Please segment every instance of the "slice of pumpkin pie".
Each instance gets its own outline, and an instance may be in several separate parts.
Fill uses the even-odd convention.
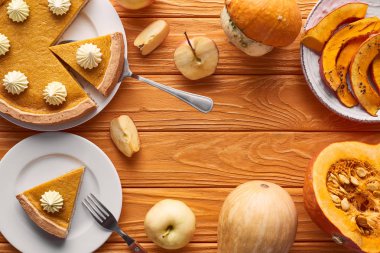
[[[122,34],[117,32],[112,34],[70,43],[57,45],[50,47],[51,51],[62,60],[71,68],[80,75],[87,81],[94,86],[104,95],[108,95],[120,79],[124,64],[124,42]]]
[[[16,196],[22,207],[30,218],[40,228],[53,235],[60,238],[66,238],[70,228],[72,218],[74,213],[76,200],[78,195],[85,168],[81,167],[68,173],[32,188]]]

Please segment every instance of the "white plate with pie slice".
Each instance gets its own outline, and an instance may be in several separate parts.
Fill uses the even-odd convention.
[[[93,143],[79,136],[66,133],[57,132],[38,134],[25,139],[14,146],[3,158],[0,163],[0,183],[1,187],[0,196],[0,230],[4,237],[16,248],[22,252],[57,252],[61,253],[92,252],[101,246],[109,237],[111,233],[101,228],[90,215],[80,202],[90,193],[94,193],[107,206],[118,220],[122,207],[122,190],[120,180],[113,164],[103,151]],[[23,191],[84,165],[86,169],[77,201],[71,229],[66,239],[59,239],[46,233],[32,222],[23,210],[15,196]]]
[[[115,32],[119,32],[123,34],[124,40],[126,43],[126,36],[124,28],[118,15],[111,3],[107,0],[90,0],[79,14],[75,20],[66,31],[61,38],[60,41],[67,40],[81,40],[100,36],[110,34]],[[93,118],[103,110],[109,103],[112,100],[119,88],[121,83],[117,84],[107,97],[105,97],[98,92],[95,88],[88,84],[83,79],[76,75],[75,74],[76,79],[80,82],[82,86],[90,96],[97,103],[97,108],[89,113],[77,119],[55,125],[38,125],[24,122],[16,119],[6,114],[0,113],[2,117],[15,124],[24,128],[39,131],[59,131],[72,128],[82,124]],[[127,45],[125,51],[125,56],[127,56]]]
[[[365,112],[359,105],[352,108],[348,108],[341,104],[332,90],[326,86],[320,75],[320,67],[319,60],[320,56],[315,53],[311,50],[301,45],[301,65],[307,82],[315,95],[328,109],[345,118],[355,121],[371,123],[376,123],[380,122],[380,117],[374,117]],[[320,0],[313,9],[310,14],[305,25],[306,29],[309,29],[317,24],[319,20],[320,20],[330,12],[338,7],[351,2],[359,2],[368,3],[367,17],[380,16],[380,4],[379,0]],[[380,110],[377,115],[380,116]]]

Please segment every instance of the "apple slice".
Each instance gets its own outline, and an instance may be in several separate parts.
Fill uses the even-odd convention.
[[[370,115],[375,116],[380,107],[380,96],[376,92],[370,83],[368,76],[368,71],[370,66],[372,62],[379,53],[380,47],[380,33],[371,37],[364,42],[359,49],[354,57],[351,65],[350,70],[351,83],[353,91],[356,97],[361,105]]]
[[[338,98],[342,104],[349,108],[356,106],[358,102],[354,96],[351,93],[348,86],[347,78],[347,74],[353,58],[363,42],[366,40],[364,39],[357,39],[359,40],[354,40],[350,42],[344,47],[339,55],[337,62],[337,68],[338,74],[341,78],[341,82],[336,92]]]
[[[136,38],[134,42],[134,45],[140,49],[142,55],[144,55],[144,56],[149,54],[153,51],[165,40],[168,35],[170,30],[167,22],[163,20],[157,20],[152,23],[145,28]]]
[[[322,55],[320,60],[321,68],[321,75],[327,85],[332,89],[336,91],[342,81],[337,70],[337,59],[339,54],[344,46],[349,42],[353,40],[363,38],[376,33],[380,31],[380,21],[377,17],[373,17],[360,20],[349,24],[341,29],[335,33],[327,43],[323,50]]]
[[[371,66],[370,72],[372,79],[378,90],[379,92],[380,90],[380,55],[378,55],[374,60]]]
[[[364,3],[348,3],[338,8],[331,12],[327,15],[315,26],[304,33],[301,39],[301,43],[307,47],[318,53],[321,53],[325,45],[334,32],[343,24],[351,22],[364,18],[368,9],[368,5]]]

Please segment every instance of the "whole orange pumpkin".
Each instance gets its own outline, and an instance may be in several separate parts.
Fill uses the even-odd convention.
[[[246,53],[252,56],[260,56],[270,51],[275,47],[281,47],[289,45],[295,40],[299,33],[302,25],[302,20],[300,11],[295,0],[226,0],[224,9],[221,14],[222,27],[233,44]]]

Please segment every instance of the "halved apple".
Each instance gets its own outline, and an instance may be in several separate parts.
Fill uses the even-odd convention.
[[[301,39],[301,43],[307,47],[318,53],[321,53],[325,45],[334,32],[341,25],[361,19],[365,17],[368,7],[368,5],[364,3],[348,3],[338,8],[331,12],[326,16],[315,26],[304,33]]]
[[[379,92],[380,90],[380,55],[378,55],[374,60],[371,66],[370,72],[372,79],[378,90]]]
[[[373,116],[377,116],[377,112],[380,108],[380,96],[376,92],[370,83],[368,76],[368,71],[370,66],[372,62],[379,53],[380,47],[380,33],[371,37],[364,42],[360,47],[353,59],[350,69],[350,75],[352,88],[355,95],[361,105],[369,114]]]
[[[337,59],[339,54],[344,46],[349,42],[353,40],[362,38],[367,37],[372,34],[378,33],[380,30],[380,21],[377,17],[373,17],[364,19],[351,23],[344,27],[334,34],[328,42],[323,50],[322,55],[320,60],[321,68],[321,75],[327,85],[332,89],[336,91],[339,86],[341,82],[341,78],[337,70]]]
[[[336,92],[338,98],[343,105],[350,108],[355,106],[359,103],[351,93],[348,86],[347,77],[348,72],[353,58],[363,42],[366,40],[364,39],[357,39],[359,40],[354,40],[350,42],[344,47],[339,55],[337,62],[337,68],[338,74],[341,79],[341,82]]]

